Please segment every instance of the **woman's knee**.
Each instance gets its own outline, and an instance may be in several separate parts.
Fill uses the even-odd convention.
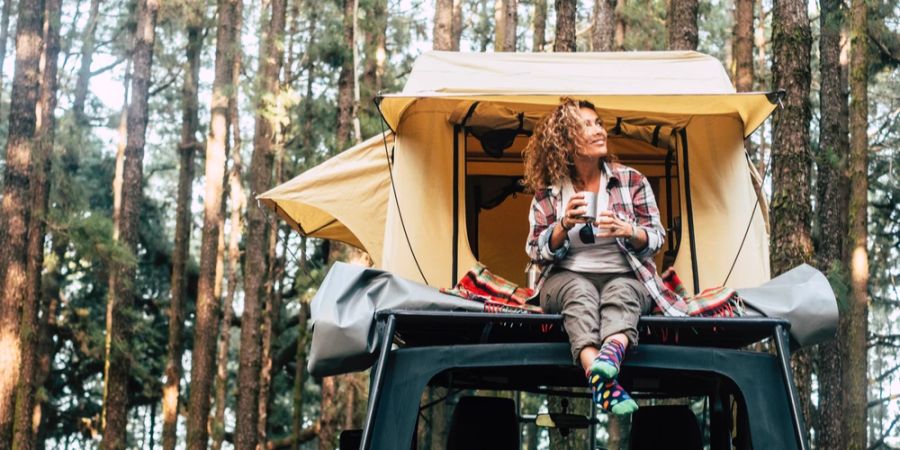
[[[601,297],[601,303],[605,304],[610,302],[623,303],[640,307],[642,298],[647,295],[646,290],[637,280],[627,277],[619,277],[608,282],[604,288]]]
[[[541,292],[541,305],[546,310],[560,310],[570,303],[591,303],[596,304],[599,300],[599,294],[591,282],[581,275],[567,271],[563,271],[551,275],[546,281]]]

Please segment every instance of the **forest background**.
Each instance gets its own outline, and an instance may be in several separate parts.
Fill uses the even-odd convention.
[[[2,191],[0,222],[0,449],[67,448],[334,449],[340,430],[361,427],[368,384],[367,373],[315,379],[305,373],[309,303],[330,263],[340,259],[368,263],[366,255],[341,245],[300,237],[251,199],[383,129],[371,99],[379,92],[399,92],[416,56],[425,50],[542,52],[695,49],[720,59],[740,91],[787,90],[785,105],[746,144],[760,170],[771,206],[773,276],[805,261],[829,274],[843,313],[837,339],[794,355],[794,368],[814,446],[820,449],[900,449],[900,327],[900,294],[896,278],[900,272],[900,4],[895,0],[800,0],[514,0],[218,0],[3,0],[0,15],[0,128]],[[443,448],[440,409],[431,414],[420,438],[426,448]],[[525,440],[526,448],[546,448],[546,435]],[[555,448],[569,448],[551,435]]]

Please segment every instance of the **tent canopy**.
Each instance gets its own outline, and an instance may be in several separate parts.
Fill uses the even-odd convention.
[[[527,259],[524,251],[530,195],[518,183],[523,171],[521,153],[536,122],[565,96],[593,101],[610,134],[609,148],[620,160],[645,174],[653,187],[667,231],[667,256],[657,255],[658,265],[673,264],[690,290],[721,285],[738,287],[755,286],[769,279],[766,206],[743,148],[743,139],[776,108],[766,93],[736,94],[722,65],[714,58],[694,52],[524,54],[518,53],[488,54],[429,52],[419,57],[402,92],[381,97],[380,110],[393,131],[383,139],[378,135],[259,197],[303,234],[347,242],[369,252],[376,266],[436,287],[449,287],[478,260],[506,278],[521,282]]]
[[[367,251],[374,261],[380,261],[390,182],[385,153],[385,145],[392,145],[395,137],[390,133],[373,137],[345,151],[292,179],[262,194],[258,197],[263,204],[273,209],[297,231],[306,236],[340,241]]]
[[[584,53],[494,53],[480,54],[434,51],[419,56],[402,92],[383,96],[379,109],[392,130],[396,130],[406,110],[417,100],[428,98],[450,98],[459,100],[504,103],[520,103],[551,106],[558,104],[561,95],[586,99],[611,110],[680,115],[736,115],[744,124],[744,136],[749,135],[765,120],[774,108],[772,93],[736,93],[721,63],[713,57],[692,51]]]

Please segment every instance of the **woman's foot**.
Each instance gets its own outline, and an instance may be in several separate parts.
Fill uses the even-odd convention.
[[[591,375],[591,383],[594,401],[605,411],[610,412],[616,415],[626,415],[635,412],[638,408],[637,404],[616,380],[600,380],[598,375]]]
[[[612,380],[616,378],[626,350],[625,344],[616,339],[608,339],[601,347],[598,354],[594,359],[590,368],[591,375],[597,375],[603,380]]]

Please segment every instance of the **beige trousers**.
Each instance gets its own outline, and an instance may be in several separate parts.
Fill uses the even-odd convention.
[[[562,313],[565,330],[569,337],[573,359],[578,365],[580,352],[587,346],[600,347],[607,337],[623,332],[628,338],[630,345],[637,345],[637,326],[640,315],[651,312],[653,301],[645,287],[638,282],[632,273],[610,274],[578,273],[563,269],[554,269],[543,285],[540,294],[540,305],[546,313]]]

